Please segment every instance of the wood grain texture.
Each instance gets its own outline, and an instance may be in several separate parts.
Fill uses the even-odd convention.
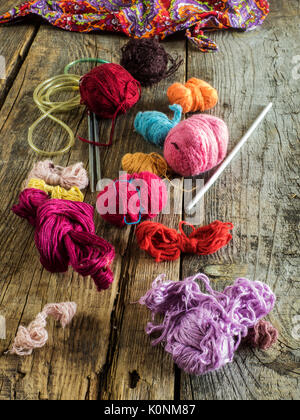
[[[230,127],[230,149],[235,145],[265,105],[270,101],[274,101],[274,108],[224,174],[205,196],[205,220],[207,224],[216,219],[234,222],[234,241],[215,255],[206,258],[184,257],[182,264],[183,278],[201,270],[209,275],[215,288],[221,290],[239,276],[245,276],[265,282],[271,286],[278,298],[276,308],[268,317],[279,330],[280,336],[278,344],[268,352],[241,350],[233,363],[218,372],[197,378],[181,374],[181,399],[260,399],[300,399],[299,379],[300,365],[299,337],[294,332],[296,317],[300,313],[299,262],[299,109],[300,102],[299,81],[292,78],[293,56],[299,55],[299,16],[296,9],[287,8],[291,17],[280,17],[276,8],[261,28],[248,34],[232,32],[213,34],[220,48],[219,54],[198,56],[191,47],[188,53],[188,76],[199,76],[213,83],[219,91],[220,101],[212,113],[222,117]],[[294,2],[285,2],[291,6]]]

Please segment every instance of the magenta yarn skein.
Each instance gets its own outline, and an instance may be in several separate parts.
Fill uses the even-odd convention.
[[[19,195],[19,204],[13,206],[12,211],[20,217],[27,219],[29,223],[35,227],[35,242],[40,255],[41,264],[49,271],[53,273],[67,272],[69,264],[82,276],[91,276],[96,284],[98,290],[107,289],[113,280],[113,274],[109,267],[113,260],[115,255],[114,247],[108,242],[95,234],[95,228],[93,219],[94,211],[94,207],[86,203],[59,199],[49,199],[48,194],[38,189],[26,189]]]
[[[124,174],[104,188],[99,194],[97,199],[96,206],[98,212],[104,220],[119,227],[123,227],[127,224],[136,224],[142,221],[156,217],[160,213],[167,203],[167,189],[165,184],[160,177],[152,173],[145,171],[145,172],[130,174]]]
[[[228,286],[222,293],[213,290],[207,277],[201,273],[179,282],[165,281],[165,275],[159,276],[154,282],[151,288],[144,297],[140,299],[140,303],[147,306],[152,313],[152,321],[147,326],[146,330],[147,334],[155,334],[157,338],[152,342],[153,346],[163,342],[166,352],[171,354],[175,363],[187,373],[201,375],[218,369],[233,361],[234,355],[240,344],[242,339],[247,336],[249,329],[253,327],[274,308],[276,297],[269,287],[264,283],[243,278],[238,278],[232,286]],[[202,282],[206,289],[206,294],[201,291],[197,280]],[[154,317],[159,314],[163,316],[162,322],[155,322]]]
[[[218,165],[226,156],[229,138],[228,128],[224,121],[214,116],[203,114],[199,114],[182,121],[169,132],[164,143],[164,156],[168,164],[174,172],[183,176],[194,176],[207,171]]]

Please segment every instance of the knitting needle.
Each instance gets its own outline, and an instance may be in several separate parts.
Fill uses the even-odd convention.
[[[272,103],[269,103],[257,118],[232,151],[222,163],[217,170],[210,179],[198,192],[194,198],[188,204],[186,208],[186,212],[189,213],[192,209],[199,201],[219,177],[235,156],[246,142],[257,127],[265,117],[272,107]]]
[[[96,173],[97,179],[96,186],[98,186],[100,181],[101,181],[101,165],[100,154],[100,150],[99,146],[94,145],[95,149],[96,161]],[[100,142],[99,135],[99,122],[97,118],[96,114],[93,114],[94,128],[94,141],[98,143]]]
[[[90,183],[90,187],[92,194],[94,191],[94,181],[95,183],[94,176],[94,146],[91,144],[89,144],[89,167]],[[94,141],[94,128],[93,119],[90,112],[88,114],[88,123],[89,139],[90,141]]]
[[[6,338],[6,322],[5,317],[0,315],[0,340],[5,340]]]

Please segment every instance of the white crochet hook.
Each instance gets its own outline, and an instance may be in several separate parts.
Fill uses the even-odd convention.
[[[252,134],[265,117],[272,107],[273,103],[269,103],[264,109],[251,126],[231,152],[222,163],[217,170],[210,179],[198,192],[194,198],[190,201],[186,207],[186,212],[190,213],[193,208],[216,181],[225,169],[231,162],[236,155]]]

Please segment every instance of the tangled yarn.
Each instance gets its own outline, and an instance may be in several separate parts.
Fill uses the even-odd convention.
[[[63,328],[70,324],[77,311],[77,305],[73,302],[67,302],[63,303],[54,303],[46,305],[41,313],[38,314],[34,321],[30,323],[28,327],[20,326],[11,349],[6,353],[21,356],[26,356],[31,355],[34,349],[43,347],[48,342],[48,334],[46,329],[45,329],[48,316],[52,316],[55,320],[60,322]]]
[[[180,234],[175,229],[171,229],[162,224],[153,222],[144,222],[139,225],[136,230],[136,237],[140,248],[144,250],[156,260],[156,262],[177,260],[182,253],[187,253],[199,255],[208,255],[214,253],[229,243],[232,238],[230,231],[234,225],[230,223],[223,223],[217,220],[206,226],[196,229],[191,225],[183,221],[179,225]],[[187,236],[183,230],[183,225],[188,225],[193,229],[192,233]]]
[[[143,172],[147,171],[153,173],[158,176],[165,177],[169,171],[170,171],[166,162],[164,158],[160,155],[156,153],[144,154],[146,153],[136,152],[138,153],[124,155],[122,159],[122,169],[130,174]]]
[[[183,60],[179,58],[174,58],[166,52],[164,48],[157,39],[131,39],[122,49],[121,65],[136,79],[140,82],[142,86],[150,86],[172,75],[176,72],[183,62]],[[169,62],[170,64],[168,69]]]
[[[170,353],[175,363],[187,373],[201,375],[218,369],[233,361],[234,354],[241,342],[242,338],[247,336],[249,328],[252,328],[273,309],[276,299],[274,294],[266,284],[257,281],[253,281],[243,278],[238,278],[233,285],[226,288],[223,293],[214,291],[211,287],[208,278],[202,273],[179,282],[164,281],[165,275],[159,276],[152,285],[152,289],[139,301],[152,311],[153,320],[156,314],[162,314],[164,318],[161,324],[157,324],[153,321],[148,324],[146,331],[149,335],[155,333],[158,338],[153,341],[153,345],[164,343],[166,352]],[[196,280],[202,281],[208,293],[202,293]]]
[[[89,180],[87,172],[84,168],[81,162],[75,164],[68,167],[63,167],[56,165],[50,160],[47,160],[38,162],[34,165],[27,178],[24,185],[28,185],[28,182],[33,178],[40,179],[44,180],[47,184],[55,186],[58,185],[65,189],[69,189],[73,187],[76,187],[80,189],[84,189],[89,185]]]
[[[253,328],[249,329],[248,335],[246,337],[243,341],[246,344],[254,348],[258,348],[262,350],[267,350],[273,346],[277,342],[278,338],[278,332],[276,328],[269,322],[265,320],[260,320]]]
[[[224,121],[216,117],[209,115],[199,114],[182,121],[169,132],[164,144],[164,156],[168,165],[172,168],[174,172],[184,176],[193,176],[208,171],[217,165],[225,158],[227,151],[229,137],[228,128]]]
[[[46,192],[36,189],[26,189],[19,195],[19,203],[12,208],[13,212],[20,217],[27,219],[29,223],[35,227],[35,240],[36,246],[40,254],[40,260],[45,269],[53,273],[67,272],[69,264],[82,276],[92,276],[98,290],[107,289],[113,280],[113,274],[109,267],[113,260],[115,255],[114,247],[105,240],[95,235],[95,228],[93,219],[94,209],[90,204],[58,199],[49,199]]]
[[[8,12],[0,16],[0,23],[15,21],[19,18],[25,18],[30,15],[36,15],[47,20],[49,23],[65,30],[87,33],[93,31],[121,32],[133,38],[151,38],[158,37],[162,39],[179,31],[185,31],[187,38],[201,50],[205,52],[217,50],[217,46],[203,31],[233,28],[242,31],[252,30],[263,22],[269,12],[269,2],[265,0],[187,0],[180,1],[146,0],[136,0],[132,1],[118,0],[74,0],[70,1],[62,0],[28,0],[20,5],[16,5]]]
[[[171,120],[163,113],[157,111],[153,111],[139,112],[136,117],[134,122],[134,126],[136,131],[143,136],[146,141],[155,145],[162,148],[164,144],[165,139],[170,130],[174,127],[180,122],[182,114],[182,109],[180,105],[175,104],[168,107],[174,112],[174,116],[172,120]]]
[[[101,118],[112,119],[112,126],[109,143],[101,143],[93,142],[81,138],[84,142],[95,144],[99,146],[108,146],[112,144],[114,129],[116,119],[119,114],[125,114],[131,107],[137,103],[140,98],[141,92],[141,87],[139,82],[132,77],[130,73],[118,64],[106,63],[94,68],[88,73],[83,76],[80,81],[80,85],[81,103],[87,106],[87,108]]]
[[[212,87],[211,85],[204,81],[196,78],[191,78],[184,84],[179,83],[175,83],[170,86],[167,91],[167,95],[170,103],[173,104],[180,104],[184,113],[208,110],[212,108],[217,104],[218,100],[218,95],[217,90]]]
[[[78,187],[73,187],[69,190],[65,190],[65,189],[59,186],[54,187],[54,186],[47,185],[43,180],[39,179],[31,178],[28,183],[27,188],[33,188],[41,190],[49,194],[50,194],[51,198],[54,199],[63,199],[73,201],[77,201],[81,202],[85,199],[82,193],[79,189]]]
[[[155,174],[148,172],[130,174],[124,174],[104,188],[99,194],[97,199],[96,206],[99,213],[103,219],[119,227],[123,227],[127,224],[136,224],[143,220],[155,217],[156,215],[160,213],[167,203],[167,188],[163,181]]]

